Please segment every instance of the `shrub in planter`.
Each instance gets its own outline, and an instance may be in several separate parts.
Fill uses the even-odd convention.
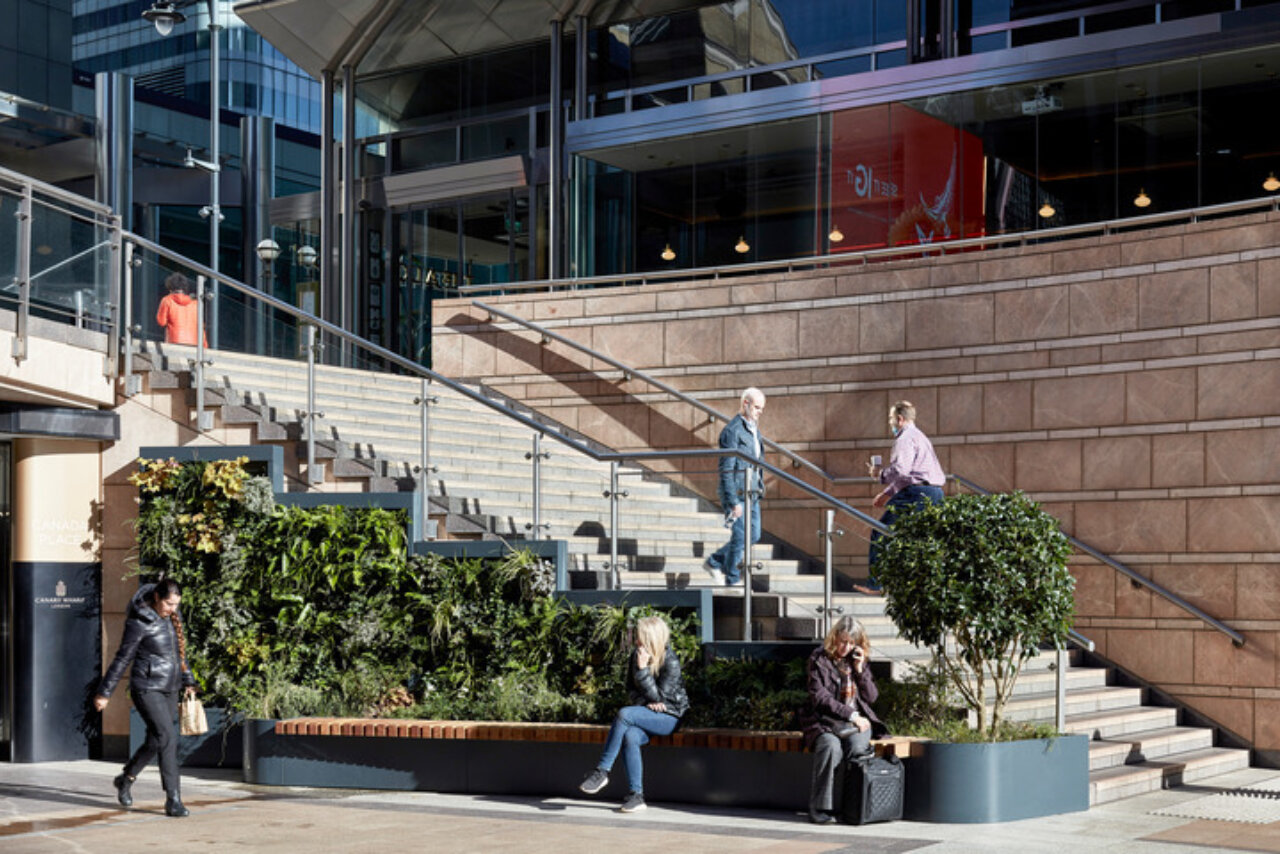
[[[1066,642],[1074,606],[1074,580],[1066,568],[1071,546],[1054,518],[1020,492],[1006,494],[954,496],[937,505],[925,505],[900,515],[893,526],[893,535],[882,550],[875,570],[887,597],[886,611],[906,640],[930,647],[939,667],[965,705],[976,715],[978,733],[991,740],[999,730],[1003,712],[1023,664],[1042,645]]]

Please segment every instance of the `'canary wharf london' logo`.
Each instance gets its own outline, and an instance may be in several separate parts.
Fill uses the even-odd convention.
[[[70,609],[71,607],[85,604],[87,597],[67,597],[67,586],[64,580],[59,579],[54,587],[54,597],[35,597],[35,604],[46,605],[53,609]]]

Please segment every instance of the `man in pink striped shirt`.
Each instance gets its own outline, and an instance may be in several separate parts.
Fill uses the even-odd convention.
[[[912,403],[904,400],[895,402],[890,408],[888,421],[891,432],[895,438],[888,466],[881,468],[874,459],[868,464],[869,475],[879,479],[885,488],[873,499],[873,508],[887,507],[880,521],[890,526],[903,507],[942,502],[946,476],[929,439],[915,424],[916,410]],[[878,542],[882,534],[872,531],[869,564],[870,577],[868,586],[855,585],[855,589],[862,593],[879,594],[879,587],[874,580],[874,569],[878,556]]]

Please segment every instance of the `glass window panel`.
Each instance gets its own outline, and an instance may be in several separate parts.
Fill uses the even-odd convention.
[[[500,121],[461,127],[462,141],[462,157],[464,161],[484,159],[522,153],[528,150],[528,137],[529,121],[524,115]]]
[[[1276,155],[1273,130],[1268,122],[1259,121],[1259,105],[1280,104],[1280,48],[1266,48],[1206,58],[1201,63],[1203,153],[1201,179],[1201,204],[1209,205],[1275,194],[1261,186],[1270,175],[1280,175],[1280,156]]]
[[[1116,107],[1118,177],[1117,188],[1119,216],[1195,207],[1197,203],[1197,155],[1201,125],[1199,102],[1199,62],[1192,60],[1161,65],[1124,69],[1117,72]],[[1141,190],[1151,202],[1146,208],[1133,205]]]
[[[392,140],[392,172],[410,171],[455,163],[457,159],[457,139],[455,129],[446,130],[412,135]]]
[[[819,64],[813,67],[815,79],[830,78],[866,72],[871,70],[871,55],[864,55],[842,60],[838,60]]]

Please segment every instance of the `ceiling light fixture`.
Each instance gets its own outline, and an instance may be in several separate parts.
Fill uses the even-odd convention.
[[[1275,175],[1272,171],[1262,185],[1265,191],[1274,192],[1280,189],[1280,180]]]
[[[675,259],[676,255],[668,243],[659,255],[665,261],[671,261]]]
[[[746,254],[750,249],[750,245],[745,240],[745,236],[740,236],[739,240],[734,247],[735,251],[740,254]]]
[[[1133,203],[1136,207],[1143,208],[1150,206],[1151,202],[1151,198],[1145,193],[1145,189],[1140,189],[1139,194],[1134,198]]]
[[[1056,210],[1049,201],[1046,200],[1038,211],[1039,216],[1045,219],[1051,218],[1056,214]]]
[[[833,226],[828,236],[831,243],[838,243],[843,241],[844,235],[840,230],[838,226],[833,224]]]

